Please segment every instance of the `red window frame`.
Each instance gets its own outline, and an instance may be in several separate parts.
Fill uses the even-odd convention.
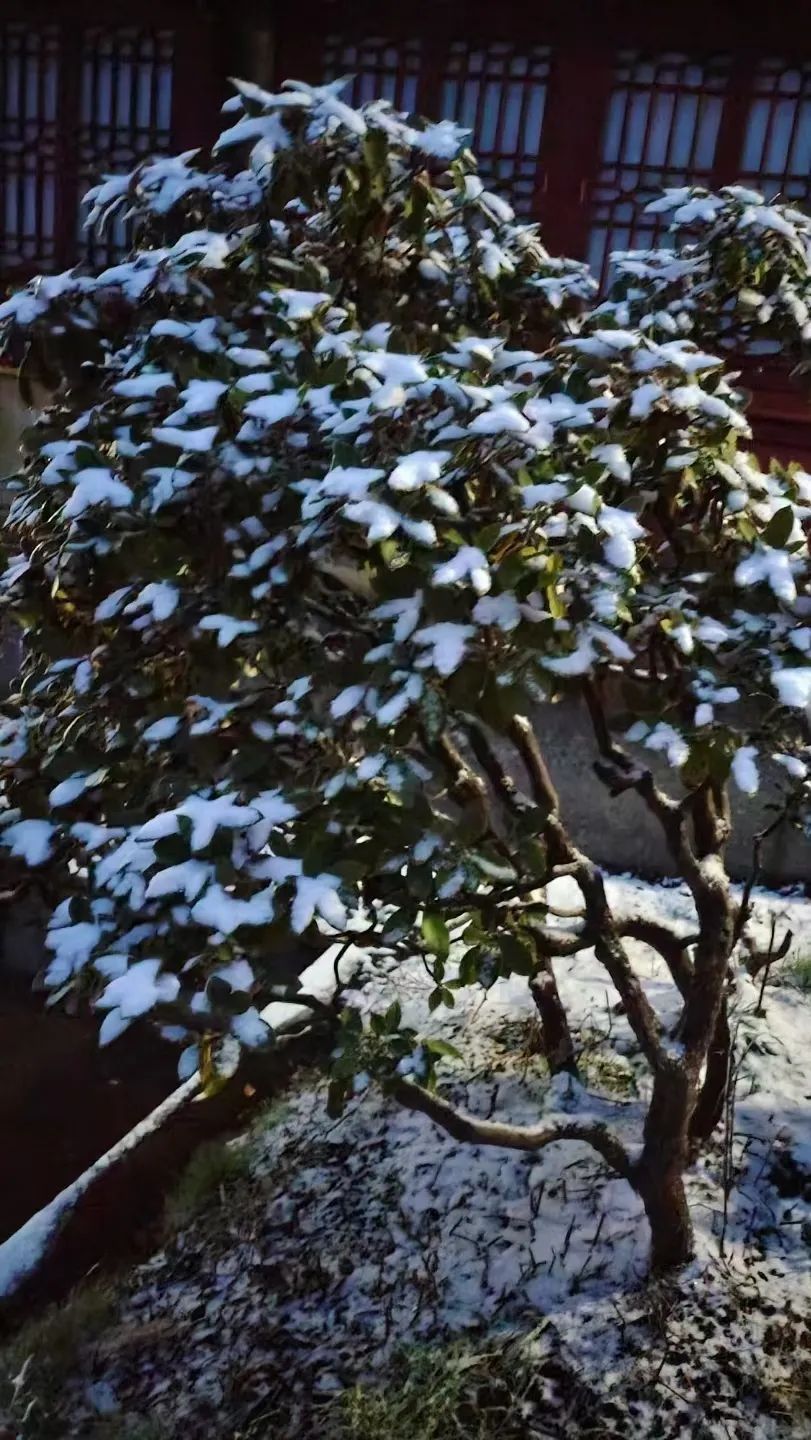
[[[85,256],[96,264],[105,263],[127,243],[123,232],[101,240],[88,240],[80,226],[80,198],[100,172],[126,169],[152,153],[170,153],[199,145],[216,134],[218,102],[224,92],[213,12],[170,1],[144,0],[136,6],[104,5],[98,0],[71,0],[56,4],[5,0],[0,21],[0,212],[0,282],[18,284],[40,270],[62,270]],[[157,90],[160,69],[171,63],[171,102]]]

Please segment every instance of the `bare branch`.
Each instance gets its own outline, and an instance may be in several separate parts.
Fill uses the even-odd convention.
[[[696,942],[697,936],[679,937],[665,925],[638,917],[630,917],[618,923],[619,933],[625,937],[637,940],[653,948],[662,956],[683,999],[687,998],[693,978],[693,967],[688,952],[688,947]]]
[[[596,957],[607,971],[624,1005],[627,1017],[642,1050],[652,1067],[657,1070],[666,1059],[661,1038],[661,1024],[642,987],[623,946],[608,903],[601,871],[572,842],[559,817],[559,799],[536,738],[526,717],[515,715],[509,731],[527,770],[536,800],[548,810],[544,831],[551,856],[557,866],[563,867],[576,879],[585,903],[586,923],[582,932],[574,938],[577,949],[584,948],[583,941],[594,946]],[[551,954],[576,953],[571,950],[551,950]]]
[[[524,924],[532,933],[543,953],[548,956],[569,957],[595,945],[596,937],[588,928],[576,932],[549,929],[533,916],[522,911],[522,919]]]
[[[465,715],[464,720],[465,730],[473,751],[499,797],[510,811],[515,814],[524,813],[533,807],[529,797],[520,792],[513,778],[506,769],[496,752],[485,728],[476,716]]]
[[[749,874],[745,883],[735,922],[733,949],[741,939],[751,914],[751,897],[753,889],[760,879],[762,847],[767,840],[783,824],[788,815],[784,809],[769,825],[754,835],[752,846],[752,862]]]
[[[558,1141],[579,1141],[590,1145],[616,1173],[634,1184],[634,1166],[629,1154],[619,1139],[605,1126],[598,1122],[574,1121],[527,1127],[516,1126],[501,1122],[478,1119],[411,1081],[397,1080],[392,1092],[401,1105],[425,1115],[455,1139],[467,1143],[532,1152],[539,1151]]]

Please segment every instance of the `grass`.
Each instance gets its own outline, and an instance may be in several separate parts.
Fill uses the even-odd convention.
[[[238,1147],[221,1141],[213,1141],[202,1144],[195,1153],[173,1192],[167,1198],[165,1210],[165,1225],[168,1232],[173,1233],[182,1228],[209,1208],[213,1200],[232,1190],[237,1183],[245,1179],[250,1171],[249,1152],[245,1146]]]
[[[598,1091],[613,1097],[624,1099],[634,1098],[638,1093],[637,1081],[633,1069],[624,1056],[620,1056],[609,1050],[595,1048],[582,1051],[580,1058],[580,1065],[585,1083]]]
[[[97,1423],[92,1432],[92,1440],[173,1440],[172,1434],[157,1420],[151,1417],[123,1414]]]
[[[0,1352],[0,1416],[14,1424],[23,1440],[60,1440],[64,1433],[60,1410],[61,1392],[69,1378],[75,1373],[82,1351],[98,1337],[110,1319],[114,1304],[112,1288],[103,1284],[87,1284],[76,1290],[64,1304],[51,1307],[39,1317],[27,1323]]]
[[[795,987],[805,992],[811,992],[811,954],[796,957],[786,968],[785,975]]]
[[[532,1354],[531,1337],[496,1341],[482,1353],[461,1342],[445,1348],[417,1348],[401,1354],[385,1387],[355,1386],[328,1405],[318,1432],[325,1440],[535,1440],[549,1433],[543,1361]]]

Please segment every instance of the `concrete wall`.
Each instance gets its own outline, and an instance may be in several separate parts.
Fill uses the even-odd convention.
[[[8,369],[0,369],[0,479],[13,472],[18,466],[20,434],[33,418],[32,412],[25,406],[19,393],[16,372]]]
[[[632,792],[613,798],[594,774],[595,744],[588,718],[576,701],[541,707],[535,717],[538,736],[560,795],[562,814],[573,837],[598,863],[616,871],[629,870],[650,878],[675,873],[659,827],[639,796]],[[774,817],[767,804],[776,797],[779,766],[763,766],[761,791],[753,799],[733,794],[734,837],[728,851],[729,870],[738,879],[750,873],[753,836]],[[775,884],[802,882],[811,885],[811,842],[795,831],[783,826],[762,849],[763,872]],[[640,758],[668,792],[677,792],[673,771],[648,751],[639,751]]]

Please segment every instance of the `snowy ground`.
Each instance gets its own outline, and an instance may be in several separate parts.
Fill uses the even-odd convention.
[[[566,1143],[535,1156],[466,1147],[367,1090],[338,1122],[326,1117],[322,1082],[303,1083],[252,1137],[252,1176],[234,1207],[189,1228],[125,1282],[114,1332],[71,1391],[69,1436],[90,1434],[88,1406],[163,1416],[169,1435],[306,1437],[326,1434],[311,1409],[356,1379],[379,1380],[397,1347],[466,1337],[474,1342],[501,1330],[532,1332],[538,1367],[554,1361],[544,1399],[544,1435],[763,1437],[811,1434],[796,1397],[800,1361],[811,1364],[811,999],[787,979],[794,958],[811,956],[811,901],[758,892],[755,907],[758,939],[767,941],[772,914],[795,932],[785,980],[766,989],[764,1017],[755,1016],[759,991],[742,973],[734,1005],[739,1067],[731,1149],[732,1179],[725,1205],[723,1133],[688,1179],[698,1252],[690,1269],[668,1284],[645,1283],[647,1229],[639,1202],[624,1182],[609,1178],[591,1151]],[[361,1004],[377,1006],[397,990],[409,1021],[439,1032],[464,1054],[464,1062],[443,1062],[442,1087],[476,1113],[535,1123],[542,1109],[582,1106],[583,1097],[550,1085],[536,1051],[536,1023],[525,980],[501,981],[488,993],[461,991],[455,1010],[426,1015],[427,981],[417,967],[364,994]],[[638,1141],[648,1079],[591,951],[556,965],[561,992],[577,1020],[590,1108],[603,1107],[629,1142]],[[607,885],[617,913],[662,917],[688,933],[693,911],[685,890],[618,878]],[[651,950],[631,945],[640,975],[662,1016],[675,1018],[679,1005],[668,975]],[[577,900],[570,881],[558,881],[549,897],[566,909]],[[274,1415],[272,1430],[250,1430],[250,1416]],[[583,1394],[588,1395],[590,1426],[583,1424]]]

